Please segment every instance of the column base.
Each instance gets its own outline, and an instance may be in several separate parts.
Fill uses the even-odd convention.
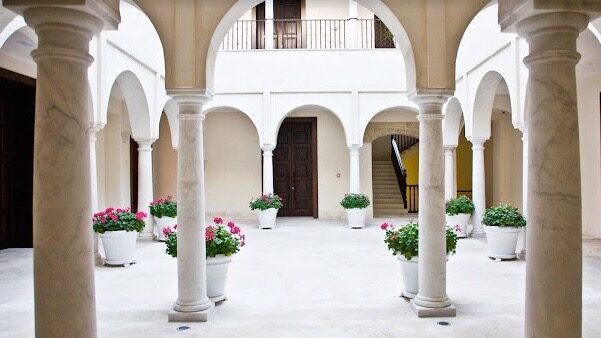
[[[469,237],[472,238],[486,238],[486,232],[482,231],[483,232],[474,232],[470,233]]]
[[[105,261],[101,254],[99,253],[95,253],[95,265],[98,266],[103,266],[105,262]]]
[[[443,317],[456,317],[456,308],[452,304],[446,307],[440,308],[429,308],[421,306],[415,304],[414,300],[411,300],[410,305],[411,303],[411,308],[416,315],[420,318]]]
[[[216,305],[212,304],[208,309],[200,311],[192,312],[182,312],[173,310],[168,313],[168,322],[207,322],[209,317],[212,313]]]
[[[527,250],[523,249],[517,254],[518,259],[523,260],[525,261],[526,259],[526,251]]]
[[[154,239],[155,236],[154,235],[152,232],[140,232],[138,236],[139,239]]]

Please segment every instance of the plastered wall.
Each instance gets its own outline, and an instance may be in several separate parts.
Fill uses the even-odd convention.
[[[159,132],[159,138],[153,145],[153,172],[154,194],[154,198],[163,198],[169,196],[177,197],[177,151],[172,146],[168,120],[165,114],[163,114],[160,121]]]

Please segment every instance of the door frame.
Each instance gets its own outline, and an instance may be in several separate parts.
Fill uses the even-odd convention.
[[[286,117],[282,122],[276,133],[276,140],[282,125],[285,123],[311,123],[311,149],[312,190],[312,202],[313,218],[318,218],[319,213],[318,206],[318,158],[317,153],[318,149],[317,126],[317,117]],[[277,149],[277,143],[276,146]]]

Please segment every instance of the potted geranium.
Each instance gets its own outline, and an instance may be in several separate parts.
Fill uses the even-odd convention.
[[[225,289],[229,264],[232,260],[232,256],[239,251],[241,247],[245,245],[245,235],[241,234],[241,229],[230,220],[225,226],[222,218],[217,217],[212,220],[214,224],[206,227],[206,234],[205,239],[206,243],[207,275],[207,296],[214,302],[219,302],[225,300]],[[166,253],[173,257],[177,257],[177,234],[172,227],[166,227],[161,230],[167,236],[166,245]]]
[[[354,228],[364,228],[366,218],[367,208],[370,204],[370,200],[367,196],[363,194],[358,194],[353,193],[349,194],[346,194],[340,203],[345,210],[346,210],[348,222],[349,227]]]
[[[418,243],[419,239],[418,230],[418,224],[412,223],[400,227],[396,227],[392,224],[384,223],[380,226],[386,233],[384,242],[397,258],[400,263],[403,280],[404,288],[402,295],[407,298],[414,298],[418,292]],[[457,235],[453,229],[446,227],[446,250],[447,256],[456,253]]]
[[[473,213],[475,208],[473,202],[466,196],[463,195],[456,198],[451,199],[446,202],[446,225],[456,230],[457,236],[462,238],[467,237],[467,227],[470,217]]]
[[[500,204],[500,205],[487,209],[484,215],[482,222],[485,226],[485,230],[487,238],[489,257],[497,260],[510,259],[515,259],[517,242],[522,228],[526,226],[526,221],[516,208],[508,204]]]
[[[165,241],[166,237],[161,230],[166,227],[173,227],[177,222],[177,204],[170,195],[166,198],[162,199],[158,199],[150,203],[150,213],[153,217],[156,225],[154,229],[154,234],[158,241]]]
[[[100,235],[106,255],[105,264],[112,265],[129,265],[134,262],[133,254],[134,254],[136,240],[139,232],[143,230],[145,226],[144,220],[147,215],[143,212],[132,213],[129,208],[121,209],[108,208],[93,215],[93,230]]]
[[[270,229],[275,227],[276,223],[276,219],[278,210],[283,207],[282,199],[278,196],[274,194],[268,193],[270,194],[262,194],[261,196],[254,199],[250,203],[250,210],[256,211],[259,221],[259,228],[264,229]]]

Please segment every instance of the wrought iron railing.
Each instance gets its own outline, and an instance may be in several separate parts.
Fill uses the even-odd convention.
[[[396,43],[393,36],[386,26],[378,19],[351,19],[302,19],[248,20],[238,20],[228,32],[223,41],[220,49],[225,51],[240,50],[266,49],[266,25],[273,25],[273,49],[347,49],[356,48],[363,49],[386,48],[395,48]]]
[[[407,210],[408,208],[408,213],[418,213],[419,209],[419,186],[417,185],[407,185],[407,195],[408,205]]]

